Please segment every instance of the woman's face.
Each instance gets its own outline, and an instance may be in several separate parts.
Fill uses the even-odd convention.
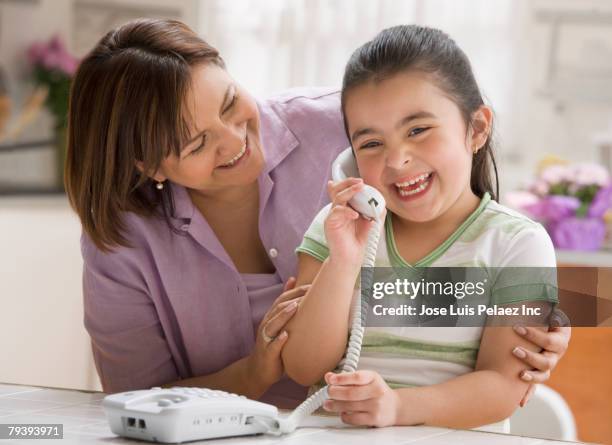
[[[183,146],[179,158],[173,154],[163,160],[154,179],[160,181],[167,179],[193,190],[212,193],[250,184],[256,181],[264,165],[264,160],[260,140],[260,123],[258,110],[254,99],[240,86],[234,81],[224,69],[213,64],[204,64],[192,68],[192,87],[185,102],[188,112],[187,116],[192,116],[193,124],[190,129],[190,142]]]
[[[360,173],[364,182],[377,188],[385,197],[387,208],[404,219],[415,222],[431,221],[443,214],[454,205],[465,199],[475,199],[470,187],[470,180],[473,150],[485,143],[473,147],[479,141],[467,133],[464,120],[457,105],[421,72],[403,72],[378,82],[370,82],[356,87],[347,94],[345,110],[351,142],[354,149]]]

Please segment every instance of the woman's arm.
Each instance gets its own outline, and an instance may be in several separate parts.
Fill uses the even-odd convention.
[[[492,326],[484,328],[475,371],[439,384],[419,388],[397,389],[401,402],[397,419],[399,424],[411,424],[420,423],[433,426],[442,426],[454,428],[471,428],[503,420],[513,414],[529,385],[518,377],[523,364],[517,358],[507,355],[516,345],[515,335],[511,327]],[[525,340],[520,340],[520,347],[532,351],[538,350],[533,344]],[[475,404],[475,395],[478,399]],[[420,407],[416,411],[415,406]]]
[[[214,373],[180,380],[181,375],[188,375],[189,369],[180,369],[173,357],[172,348],[181,347],[172,344],[164,333],[160,316],[148,292],[146,284],[136,261],[131,257],[118,254],[103,254],[85,240],[83,248],[84,267],[83,278],[85,325],[91,337],[94,358],[104,392],[111,393],[160,386],[198,386],[218,389],[241,394],[254,399],[258,398],[282,376],[283,371],[280,352],[287,339],[287,334],[282,332],[286,323],[294,314],[297,303],[307,290],[304,286],[293,288],[296,280],[290,279],[281,295],[273,303],[261,322],[257,333],[255,347],[251,354],[230,364]],[[267,342],[262,334],[263,328],[274,340]]]

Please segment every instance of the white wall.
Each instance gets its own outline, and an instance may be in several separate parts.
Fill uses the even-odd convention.
[[[83,326],[83,312],[81,286],[82,262],[79,243],[80,225],[64,197],[48,198],[0,198],[0,352],[0,382],[16,383],[56,387],[99,390],[100,386],[93,362],[88,335]]]

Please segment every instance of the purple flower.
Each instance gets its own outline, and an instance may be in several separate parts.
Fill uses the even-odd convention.
[[[552,195],[544,198],[533,204],[525,206],[524,209],[535,219],[545,222],[553,223],[575,215],[575,211],[580,205],[580,199],[570,196]]]
[[[612,208],[612,185],[599,189],[592,202],[588,211],[588,217],[597,217],[601,218],[608,210]]]
[[[574,250],[596,250],[600,248],[604,240],[606,232],[606,226],[603,220],[599,218],[582,218],[570,217],[557,222],[548,227],[554,245],[559,248]]]

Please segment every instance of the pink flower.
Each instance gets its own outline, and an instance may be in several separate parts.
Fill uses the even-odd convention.
[[[38,42],[32,44],[28,50],[28,60],[34,65],[39,65],[50,71],[56,70],[64,73],[71,77],[74,73],[78,65],[78,60],[69,53],[63,43],[60,37],[56,35],[49,40],[46,44]]]
[[[530,185],[529,190],[533,193],[534,193],[539,196],[544,196],[548,193],[550,188],[550,184],[546,181],[542,179],[537,179]]]
[[[39,42],[36,42],[29,47],[27,53],[28,60],[32,65],[39,64],[45,51],[45,45]]]
[[[540,174],[540,179],[544,181],[549,185],[558,184],[564,182],[569,181],[571,177],[571,173],[569,167],[566,165],[558,164],[554,164],[544,169]]]
[[[578,187],[590,185],[596,185],[603,187],[609,184],[610,180],[608,172],[603,166],[595,163],[581,163],[579,164],[575,164],[570,167],[570,181]]]

